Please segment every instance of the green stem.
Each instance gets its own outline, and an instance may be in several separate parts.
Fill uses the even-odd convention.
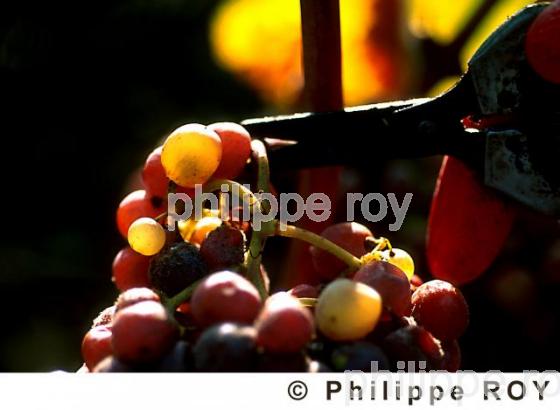
[[[212,192],[221,190],[222,185],[227,185],[229,189],[229,192],[233,193],[236,189],[240,195],[241,193],[240,198],[243,203],[247,197],[250,198],[249,206],[259,202],[253,192],[237,182],[231,180],[225,179],[217,179],[209,182],[204,188],[204,192]]]
[[[252,237],[246,257],[247,276],[257,289],[262,300],[264,301],[269,296],[265,286],[263,278],[261,274],[261,269],[262,253],[264,244],[257,232],[253,231]]]
[[[192,295],[192,294],[202,279],[201,279],[193,283],[183,290],[174,296],[165,300],[165,306],[173,313],[180,305],[188,300]]]
[[[167,217],[167,212],[168,211],[164,212],[155,217],[154,220],[158,221],[159,223],[163,218]]]
[[[345,263],[353,270],[358,270],[362,265],[361,260],[353,255],[349,252],[332,242],[314,233],[298,227],[277,222],[276,227],[275,234],[279,236],[299,239],[309,243],[314,246],[330,253]]]
[[[256,155],[257,162],[258,168],[257,187],[257,191],[262,192],[269,192],[269,186],[270,176],[269,163],[267,155],[266,148],[263,142],[259,140],[252,140],[251,145]]]
[[[246,257],[246,269],[249,280],[254,284],[263,300],[267,299],[268,295],[261,272],[262,254],[267,236],[274,230],[274,226],[269,223],[263,223],[262,229],[258,231],[253,229],[251,235],[251,239]],[[256,140],[252,140],[251,144],[255,154],[258,168],[257,183],[257,190],[260,192],[269,192],[269,183],[270,175],[269,164],[265,146],[262,141]],[[268,212],[270,209],[268,202],[264,201],[259,201],[258,206],[261,206],[261,212]]]
[[[377,238],[371,237],[367,237],[365,241],[366,241],[366,245],[370,248],[368,253],[379,252],[385,250],[385,247],[392,251],[392,246],[390,242],[387,238],[383,237]]]
[[[318,298],[298,298],[300,303],[304,306],[309,307],[314,307],[317,303]]]
[[[257,289],[263,301],[269,296],[261,272],[262,253],[265,245],[266,238],[273,235],[275,230],[276,221],[271,221],[262,223],[261,230],[257,231],[253,229],[251,235],[251,239],[245,261],[247,276]]]

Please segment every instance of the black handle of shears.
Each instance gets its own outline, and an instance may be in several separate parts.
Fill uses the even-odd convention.
[[[461,123],[461,119],[471,114],[476,114],[478,105],[475,91],[468,73],[453,89],[437,98],[402,101],[358,107],[336,112],[299,114],[243,121],[243,124],[254,137],[293,140],[295,144],[283,146],[277,149],[271,149],[270,158],[272,166],[276,168],[292,169],[339,165],[368,165],[377,158],[415,158],[445,154],[456,156],[468,162],[474,167],[482,169],[485,149],[484,133],[474,133],[466,131]]]

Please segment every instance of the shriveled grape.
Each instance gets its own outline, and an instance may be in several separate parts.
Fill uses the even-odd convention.
[[[149,271],[150,279],[154,288],[162,291],[168,296],[173,296],[199,279],[205,276],[208,272],[207,266],[201,257],[197,247],[189,243],[183,242],[179,242],[169,247],[152,259]]]

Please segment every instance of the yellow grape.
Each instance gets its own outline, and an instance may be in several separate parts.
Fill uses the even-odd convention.
[[[316,323],[321,332],[331,340],[340,341],[356,340],[364,337],[374,329],[381,315],[382,309],[382,302],[381,297],[376,290],[362,283],[346,279],[337,279],[328,285],[319,296],[315,310]]]
[[[144,217],[138,219],[131,224],[128,231],[128,242],[132,249],[141,254],[147,256],[151,256],[156,254],[165,246],[166,236],[164,229],[158,222],[151,218]]]
[[[222,220],[215,216],[208,216],[199,220],[194,227],[193,231],[189,240],[192,243],[200,245],[205,240],[207,235],[222,224]]]
[[[161,161],[168,178],[183,187],[194,188],[196,184],[203,184],[209,179],[219,166],[222,154],[222,144],[218,135],[213,131],[199,124],[189,124],[181,127],[172,132],[166,140],[162,148]]]
[[[178,229],[181,236],[185,241],[190,241],[191,237],[192,236],[198,222],[194,217],[192,217],[187,219],[178,221]],[[206,208],[202,210],[202,220],[206,217],[213,216],[219,217],[219,210],[207,209]]]
[[[392,250],[386,250],[382,252],[384,260],[401,269],[405,273],[410,281],[414,274],[415,270],[414,262],[411,256],[405,251],[401,249],[397,248],[392,248]]]
[[[195,228],[197,221],[193,219],[189,218],[189,219],[179,221],[178,224],[178,229],[181,236],[185,241],[189,241]]]

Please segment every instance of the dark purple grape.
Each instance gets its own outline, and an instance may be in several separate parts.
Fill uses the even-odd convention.
[[[409,325],[393,332],[386,337],[383,344],[384,349],[391,361],[391,365],[394,366],[391,370],[397,370],[397,361],[410,362],[414,362],[415,370],[422,370],[419,362],[424,362],[426,367],[425,370],[429,370],[440,369],[444,355],[440,341],[436,339],[433,335],[423,328],[416,325]],[[404,364],[408,367],[408,362]]]
[[[173,296],[199,279],[205,276],[208,272],[208,268],[203,260],[197,247],[189,243],[181,242],[172,245],[151,260],[149,273],[152,284],[156,289],[163,291],[167,296]]]
[[[206,263],[210,272],[226,269],[238,266],[244,261],[245,243],[245,236],[243,232],[239,230],[223,224],[210,232],[201,244],[200,253],[203,259]]]
[[[307,346],[306,351],[310,358],[313,360],[321,362],[326,363],[330,362],[331,356],[333,351],[338,347],[337,343],[328,339],[319,333],[314,340],[311,341]]]
[[[460,369],[462,357],[459,343],[455,340],[451,341],[443,342],[442,347],[444,354],[442,363],[441,368],[449,372],[456,372]]]
[[[226,323],[218,325],[212,326],[202,333],[193,349],[195,367],[198,371],[207,372],[245,372],[254,370],[256,366],[257,362],[256,333],[255,329],[249,326],[242,326],[230,323]]]
[[[192,371],[194,366],[191,346],[185,341],[178,341],[172,349],[162,359],[156,366],[156,370],[160,372],[185,372]]]
[[[362,341],[358,341],[350,344],[343,345],[336,349],[332,354],[331,363],[334,371],[355,371],[370,372],[373,370],[389,370],[389,360],[381,348],[371,343]]]
[[[307,372],[310,362],[309,358],[303,352],[291,353],[276,353],[264,352],[259,355],[257,370],[259,372]]]
[[[366,340],[375,344],[380,344],[391,333],[403,327],[410,325],[416,325],[415,321],[412,317],[406,316],[398,316],[391,313],[387,311],[385,311],[382,316],[375,328],[371,333],[366,336]]]

